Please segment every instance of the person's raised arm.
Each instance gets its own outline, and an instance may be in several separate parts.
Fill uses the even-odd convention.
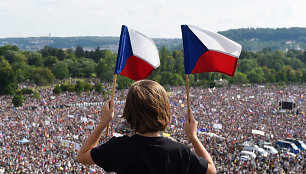
[[[94,164],[94,162],[91,157],[90,152],[91,149],[97,146],[98,141],[102,134],[103,130],[107,127],[109,122],[113,119],[114,113],[114,102],[112,101],[107,101],[102,108],[101,112],[100,121],[98,125],[97,125],[95,129],[91,134],[86,140],[83,144],[78,153],[76,159],[76,161],[81,163],[84,164]]]
[[[184,129],[186,134],[188,138],[191,142],[194,148],[195,152],[198,156],[202,157],[208,161],[208,168],[206,173],[209,174],[214,174],[216,173],[216,169],[211,157],[207,150],[205,148],[200,141],[197,136],[197,128],[198,122],[195,120],[191,111],[191,109],[189,109],[188,115],[186,118],[185,125]]]

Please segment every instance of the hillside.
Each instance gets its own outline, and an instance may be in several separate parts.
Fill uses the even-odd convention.
[[[273,50],[280,49],[280,50],[297,49],[306,49],[306,28],[298,28],[280,28],[276,29],[266,28],[256,28],[234,29],[218,32],[229,38],[241,44],[242,44],[243,48],[249,51],[260,51],[264,48],[269,48]],[[17,38],[0,38],[0,46],[7,45],[7,44],[16,45],[22,50],[35,51],[41,49],[46,45],[57,48],[75,48],[79,45],[83,47],[86,50],[93,50],[97,47],[110,50],[114,52],[117,52],[119,37],[112,37],[90,36],[85,36],[83,37],[39,37]],[[182,49],[182,43],[181,39],[173,39],[153,38],[154,42],[156,43],[158,48],[165,46],[169,50]]]
[[[235,29],[219,32],[223,35],[226,36],[239,43],[243,45],[243,48],[249,51],[259,51],[265,48],[271,48],[272,50],[281,49],[279,50],[296,49],[306,49],[306,28],[299,28],[295,27],[293,28],[280,28],[276,29],[266,28],[257,28],[239,29]]]
[[[50,46],[56,48],[75,48],[78,46],[82,46],[86,50],[93,50],[99,47],[102,49],[107,49],[117,53],[119,42],[119,37],[111,37],[89,36],[85,36],[83,37],[40,37],[18,38],[4,38],[0,39],[0,46],[6,45],[8,44],[13,45],[17,45],[21,50],[34,51],[42,49],[45,46]],[[169,50],[180,49],[182,48],[181,39],[153,39],[159,49],[163,46],[166,46]]]

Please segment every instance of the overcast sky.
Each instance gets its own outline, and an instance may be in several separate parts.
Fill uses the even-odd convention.
[[[190,24],[204,27],[216,31],[221,31],[229,29],[257,27],[267,27],[271,28],[288,27],[306,27],[306,0],[0,0],[0,38],[13,37],[17,37],[48,36],[50,32],[54,37],[77,36],[119,36],[121,28],[123,24],[139,31],[152,38],[181,38],[180,24]]]

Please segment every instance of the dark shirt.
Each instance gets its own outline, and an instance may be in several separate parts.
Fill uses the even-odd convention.
[[[191,151],[189,147],[164,137],[147,137],[134,134],[132,137],[127,136],[119,137],[113,137],[107,142],[91,150],[91,156],[94,162],[108,172],[112,171],[121,174],[129,173],[138,174],[196,174],[198,173],[205,174],[208,167],[208,163],[206,159],[199,157],[193,152]]]

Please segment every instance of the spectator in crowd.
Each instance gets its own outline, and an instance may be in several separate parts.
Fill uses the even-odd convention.
[[[242,149],[241,144],[246,141],[251,140],[257,143],[261,141],[274,142],[279,139],[294,138],[304,141],[306,140],[305,117],[306,106],[305,101],[306,88],[301,85],[288,85],[284,87],[255,85],[251,86],[235,86],[211,89],[195,88],[190,88],[190,99],[194,117],[198,122],[198,138],[213,158],[218,173],[284,173],[306,173],[305,162],[305,151],[300,151],[296,156],[284,155],[280,152],[266,157],[258,156],[253,160],[243,160],[239,158]],[[12,96],[0,95],[0,173],[102,173],[106,171],[95,165],[88,166],[75,162],[75,158],[82,144],[99,121],[99,117],[102,104],[105,100],[99,92],[84,92],[80,95],[72,92],[66,92],[54,95],[51,88],[39,89],[40,100],[30,95],[25,95],[26,100],[22,107],[16,108],[12,105]],[[171,120],[164,133],[170,134],[172,139],[191,147],[191,143],[184,132],[184,126],[186,109],[186,93],[184,87],[170,87],[168,93],[171,109]],[[127,90],[117,90],[114,97],[114,118],[112,122],[111,134],[126,132],[126,121],[122,118],[125,98]],[[279,106],[279,101],[293,101],[297,107],[283,112]],[[253,129],[264,131],[265,136],[252,134]],[[104,132],[98,144],[104,144],[107,140]],[[17,142],[24,137],[31,142],[25,143]],[[105,87],[111,90],[111,85]],[[206,133],[214,133],[216,136]],[[298,113],[294,112],[299,109]]]

